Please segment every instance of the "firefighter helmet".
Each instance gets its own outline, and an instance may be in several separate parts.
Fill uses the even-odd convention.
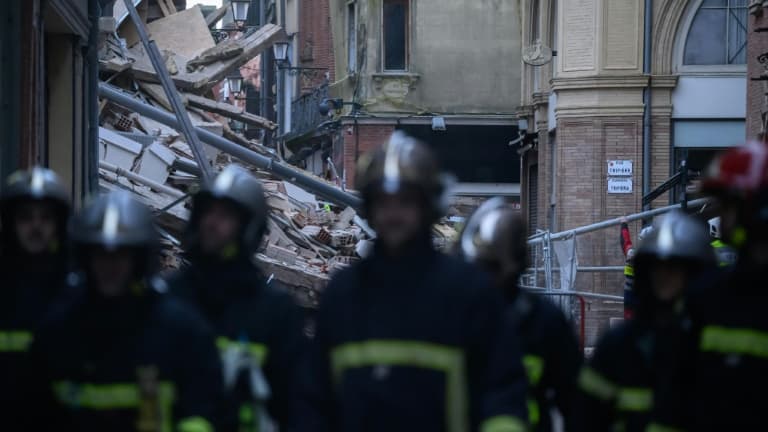
[[[498,274],[501,279],[507,281],[515,281],[526,267],[527,257],[525,224],[520,216],[502,198],[498,197],[489,200],[479,207],[469,219],[462,232],[459,245],[461,254],[466,260],[476,263]]]
[[[658,222],[650,235],[642,240],[635,259],[639,262],[649,259],[664,261],[683,261],[701,265],[715,264],[715,256],[711,246],[708,232],[702,223],[690,216],[680,211],[672,211],[666,215]]]
[[[73,242],[79,246],[100,246],[110,250],[126,247],[131,248],[147,248],[151,249],[157,247],[159,238],[150,210],[144,205],[134,200],[128,191],[114,191],[97,198],[83,209],[75,218],[71,227],[71,235]]]
[[[193,231],[197,229],[197,225],[207,203],[213,200],[223,200],[233,204],[246,215],[246,221],[243,230],[244,235],[243,242],[245,247],[250,251],[255,251],[258,247],[267,224],[267,205],[262,185],[258,179],[245,169],[239,166],[232,164],[223,169],[216,177],[212,183],[196,194],[193,200],[193,207],[188,230]]]
[[[378,193],[395,194],[407,188],[413,188],[423,193],[435,214],[435,219],[441,215],[447,206],[447,178],[440,170],[437,159],[430,149],[423,143],[401,131],[395,131],[387,142],[379,149],[362,157],[358,166],[359,188],[364,196],[365,208],[369,206],[371,198]]]
[[[9,176],[3,189],[2,196],[3,203],[18,200],[51,200],[61,205],[65,206],[69,206],[69,197],[63,183],[57,174],[50,169],[39,167],[35,167],[28,170],[23,170],[17,171]]]
[[[725,152],[709,166],[702,184],[702,192],[722,196],[733,196],[739,198],[750,198],[762,188],[768,187],[768,145],[756,142],[749,142],[743,146],[735,147]]]

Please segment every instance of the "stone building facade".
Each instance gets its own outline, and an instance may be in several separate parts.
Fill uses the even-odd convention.
[[[522,193],[524,207],[533,229],[562,231],[641,211],[643,196],[672,176],[684,159],[692,170],[702,169],[718,150],[745,142],[748,0],[653,0],[649,32],[646,36],[645,3],[638,0],[524,0],[523,4],[523,47],[541,45],[540,51],[552,51],[551,61],[541,65],[523,65],[521,117],[527,118],[537,143],[523,154]],[[580,266],[621,266],[624,260],[619,244],[618,226],[578,237],[576,245]],[[576,277],[576,289],[620,295],[623,276],[619,273],[579,273]],[[587,323],[588,344],[609,322],[609,318],[621,316],[621,302],[590,301]],[[632,180],[632,190],[609,194],[608,162],[617,160],[632,162],[632,175],[620,177],[623,185]],[[678,198],[676,193],[666,193],[650,203],[654,207],[666,205]],[[650,45],[649,73],[645,73],[644,49]],[[644,134],[648,131],[649,159],[644,158]],[[649,131],[644,127],[645,109],[649,108]],[[649,165],[647,186],[643,184],[644,165]],[[650,104],[646,105],[645,93],[650,93]],[[639,223],[631,225],[636,234]]]

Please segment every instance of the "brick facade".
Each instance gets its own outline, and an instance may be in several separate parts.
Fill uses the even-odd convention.
[[[758,80],[751,80],[765,75],[767,78],[766,69],[768,65],[768,59],[764,59],[764,65],[758,60],[761,55],[768,54],[768,33],[754,31],[757,29],[768,28],[768,8],[757,5],[750,10],[748,33],[747,55],[748,81],[747,104],[747,139],[755,138],[762,132],[768,105],[766,101],[766,92],[768,92],[768,81]]]
[[[327,69],[329,82],[334,82],[335,78],[334,54],[331,27],[331,20],[329,0],[300,0],[299,21],[299,32],[297,46],[299,62],[301,67],[311,67]],[[321,73],[313,77],[303,76],[300,84],[302,93],[319,85],[325,80],[325,76]]]
[[[642,197],[642,117],[585,117],[581,118],[569,118],[558,122],[555,162],[555,168],[558,173],[556,180],[556,224],[559,230],[578,227],[636,212],[640,208]],[[576,244],[579,266],[621,266],[625,262],[620,248],[618,228],[614,227],[577,237]],[[589,308],[586,323],[587,344],[591,345],[596,340],[597,334],[607,326],[611,317],[620,317],[622,313],[622,303],[615,301],[588,300]],[[597,273],[579,272],[576,279],[575,290],[605,294],[622,295],[623,277],[620,273]],[[607,161],[613,159],[629,159],[633,161],[633,192],[629,194],[607,194]]]
[[[395,128],[395,124],[356,124],[352,121],[345,121],[341,129],[341,138],[336,140],[336,146],[341,146],[333,152],[337,156],[334,162],[346,175],[346,184],[348,188],[355,189],[355,178],[357,161],[360,156],[366,153],[376,149],[388,140]]]

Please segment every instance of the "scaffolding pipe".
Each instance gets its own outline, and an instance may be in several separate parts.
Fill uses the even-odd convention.
[[[339,205],[352,207],[358,211],[361,207],[361,199],[355,195],[341,190],[334,186],[321,181],[298,171],[277,160],[259,154],[204,129],[195,127],[194,130],[199,138],[204,142],[243,161],[270,172],[279,177]],[[99,95],[133,111],[170,127],[178,128],[179,124],[176,118],[164,110],[153,107],[110,85],[102,82],[99,86]]]
[[[142,43],[165,93],[170,103],[180,128],[200,167],[202,178],[205,183],[212,181],[213,174],[211,168],[207,163],[207,159],[198,135],[194,133],[192,121],[177,90],[155,41],[150,39],[144,23],[131,0],[124,0],[125,6],[132,20],[137,34]]]
[[[623,296],[612,295],[595,293],[578,291],[561,291],[559,290],[549,291],[545,288],[525,285],[521,285],[518,287],[536,294],[571,296],[581,296],[585,298],[592,298],[604,300],[623,301]]]
[[[116,166],[102,160],[99,160],[99,168],[104,169],[113,173],[120,177],[124,177],[128,179],[144,185],[159,192],[165,193],[177,199],[178,199],[186,195],[182,191],[177,190],[156,182],[133,172]]]
[[[580,267],[576,267],[577,272],[591,272],[595,273],[606,272],[616,272],[624,270],[624,266],[588,266]],[[526,273],[534,273],[539,269],[536,267],[533,267],[526,269]],[[552,271],[555,272],[559,272],[562,270],[558,268],[553,268]]]
[[[621,218],[616,218],[581,227],[566,231],[555,233],[542,237],[529,238],[528,244],[531,245],[550,242],[554,240],[560,240],[573,235],[579,235],[592,232],[613,226],[620,225],[625,218]],[[681,202],[673,205],[663,207],[631,215],[626,217],[626,221],[629,222],[655,216],[661,214],[677,209],[681,207]],[[701,198],[696,200],[688,202],[687,206],[691,208],[701,207],[709,202],[710,198]]]

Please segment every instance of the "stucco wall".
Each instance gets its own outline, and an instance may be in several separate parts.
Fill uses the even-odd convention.
[[[335,92],[341,96],[351,96],[352,90],[358,85],[358,100],[365,101],[369,112],[398,112],[402,113],[427,112],[448,114],[457,113],[514,113],[520,101],[520,17],[518,1],[496,0],[420,0],[410,2],[411,33],[410,37],[409,70],[402,74],[382,74],[381,57],[381,0],[359,0],[358,4],[358,51],[360,55],[360,81],[345,79],[347,65],[346,56],[337,55],[336,71],[340,79]],[[335,53],[346,53],[346,0],[334,0],[331,10]]]

